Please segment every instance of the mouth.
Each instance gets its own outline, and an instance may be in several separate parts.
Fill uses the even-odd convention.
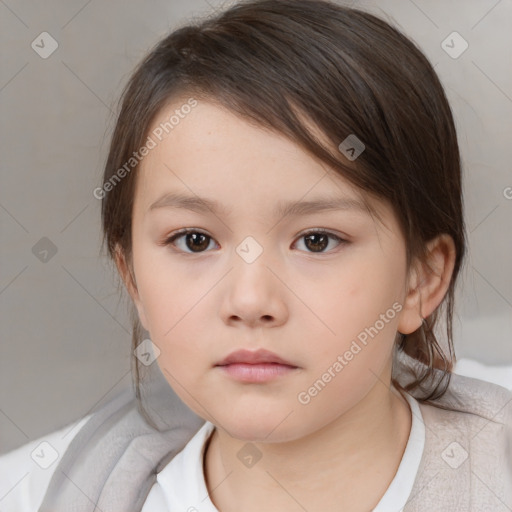
[[[258,351],[240,350],[234,351],[214,366],[224,366],[236,364],[253,365],[276,365],[287,366],[292,368],[296,368],[298,367],[291,362],[286,360],[274,353],[263,349],[256,350]]]
[[[230,363],[232,364],[222,365],[217,367],[223,372],[223,374],[237,381],[245,383],[263,383],[295,373],[298,369],[297,367],[276,363],[259,363],[255,364],[239,363]]]
[[[289,375],[299,368],[292,363],[269,351],[261,349],[254,352],[246,350],[239,350],[232,353],[225,358],[216,365],[224,374],[241,382],[250,383],[261,383],[269,381],[282,376]]]

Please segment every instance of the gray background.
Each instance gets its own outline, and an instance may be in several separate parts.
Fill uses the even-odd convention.
[[[100,203],[91,193],[99,184],[114,118],[115,103],[131,71],[151,46],[171,29],[193,16],[211,13],[223,3],[215,0],[121,1],[76,0],[38,2],[0,0],[1,73],[0,84],[1,179],[0,194],[0,304],[1,316],[0,381],[0,454],[56,429],[85,414],[130,384],[130,331],[125,294],[119,299],[112,266],[100,256]],[[418,43],[433,64],[445,87],[455,115],[464,164],[466,212],[469,238],[469,255],[458,293],[458,308],[454,326],[457,357],[474,358],[486,364],[512,364],[512,238],[511,234],[512,202],[503,192],[512,185],[510,140],[512,111],[512,76],[510,66],[512,7],[511,1],[467,1],[390,0],[354,3],[399,26]],[[45,30],[58,42],[58,48],[49,58],[43,60],[30,45]],[[470,44],[467,50],[455,60],[440,45],[455,30]],[[53,244],[58,251],[44,263],[33,252]]]

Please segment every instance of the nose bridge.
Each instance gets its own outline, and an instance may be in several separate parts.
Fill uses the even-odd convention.
[[[269,294],[268,287],[273,288],[275,278],[270,271],[268,267],[272,267],[273,263],[272,250],[267,246],[265,246],[263,240],[258,241],[254,236],[248,234],[235,248],[235,253],[233,256],[233,263],[234,267],[232,277],[234,281],[233,285],[239,285],[247,287],[246,291],[247,295],[256,293],[261,294]]]
[[[261,256],[266,252],[264,259],[268,258],[270,251],[268,246],[269,245],[265,246],[263,240],[258,241],[254,236],[248,234],[238,245],[235,250],[237,254],[247,265],[251,265],[259,259],[262,260]]]
[[[276,269],[274,269],[276,262],[272,250],[267,248],[254,237],[249,235],[244,238],[235,248],[232,260],[232,270],[229,274],[228,281],[228,288],[223,305],[223,314],[226,320],[234,317],[251,324],[271,320],[279,322],[283,321],[286,314],[286,306],[279,280],[275,277]]]

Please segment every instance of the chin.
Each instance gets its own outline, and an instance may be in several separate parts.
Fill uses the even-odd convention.
[[[260,415],[253,413],[245,418],[235,413],[226,418],[220,427],[224,427],[228,434],[237,439],[242,441],[258,443],[276,443],[292,441],[303,436],[303,432],[294,425],[292,425],[285,415],[279,414]]]

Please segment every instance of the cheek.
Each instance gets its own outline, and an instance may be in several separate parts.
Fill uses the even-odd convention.
[[[138,262],[139,267],[136,272],[140,298],[144,306],[150,329],[157,338],[163,339],[171,335],[185,321],[194,314],[194,310],[204,296],[207,284],[204,279],[191,279],[174,264],[163,248],[141,251]]]
[[[179,273],[173,272],[170,266],[159,264],[158,259],[149,259],[150,264],[145,264],[143,259],[139,260],[139,270],[137,274],[137,282],[141,301],[143,306],[150,338],[160,351],[160,355],[157,361],[165,375],[164,370],[178,377],[184,367],[193,372],[196,364],[198,351],[193,341],[200,339],[194,328],[200,323],[199,317],[201,306],[200,296],[204,294],[204,285],[196,281],[185,282],[180,277]]]
[[[182,292],[183,283],[172,283],[173,287],[166,287],[165,282],[161,281],[151,289],[151,295],[146,298],[145,309],[152,341],[160,348],[162,360],[170,367],[177,368],[184,365],[192,372],[201,360],[200,345],[199,341],[204,338],[204,334],[200,330],[200,326],[204,320],[204,311],[202,315],[201,294],[189,289],[187,294]],[[179,296],[169,291],[180,289]]]
[[[354,337],[365,328],[374,324],[401,296],[399,292],[401,288],[400,277],[392,267],[368,263],[348,266],[338,272],[333,272],[321,280],[304,282],[299,288],[299,279],[295,288],[307,307],[311,326],[321,330],[323,334],[332,337],[339,337],[345,339]]]
[[[327,368],[333,364],[338,356],[346,354],[346,366],[348,371],[344,370],[344,377],[352,381],[369,378],[365,369],[379,373],[391,354],[397,327],[401,296],[399,292],[404,278],[400,269],[400,260],[395,263],[381,259],[361,258],[332,274],[319,285],[319,281],[307,283],[299,292],[304,294],[308,289],[308,309],[304,329],[310,334],[302,338],[305,344],[302,351],[312,353],[312,359],[317,361],[316,372],[321,371],[323,366]],[[316,340],[312,348],[312,341],[316,336]]]

